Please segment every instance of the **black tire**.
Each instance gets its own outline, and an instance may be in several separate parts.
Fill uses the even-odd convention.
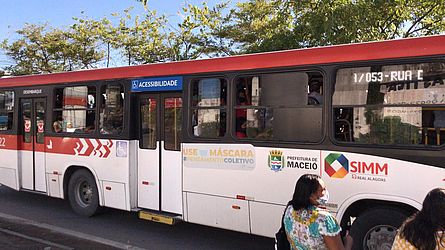
[[[68,195],[70,204],[73,210],[78,214],[85,216],[90,217],[96,214],[99,210],[99,198],[98,191],[95,179],[90,172],[84,169],[81,169],[74,172],[69,181],[68,188]]]
[[[407,216],[403,211],[390,208],[376,208],[365,212],[356,218],[351,227],[350,233],[353,238],[353,250],[380,250],[391,249],[393,241],[398,229],[407,217]]]

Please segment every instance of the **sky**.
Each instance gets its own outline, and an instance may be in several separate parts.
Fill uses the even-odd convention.
[[[0,41],[6,39],[13,40],[17,38],[15,31],[23,27],[25,23],[35,24],[39,23],[42,24],[48,22],[51,27],[66,27],[73,23],[72,17],[78,17],[82,16],[81,12],[84,11],[84,15],[90,18],[97,19],[104,17],[111,18],[111,13],[122,13],[125,9],[134,6],[132,13],[142,15],[144,11],[143,5],[135,0],[0,0],[0,5],[2,10],[0,16]],[[152,10],[156,10],[158,14],[165,14],[168,16],[170,23],[178,22],[180,19],[178,12],[185,3],[197,4],[201,4],[204,0],[148,0],[148,7]],[[0,50],[0,68],[11,64],[11,61],[5,57],[4,52]],[[208,6],[213,6],[221,1],[215,0],[207,0]]]

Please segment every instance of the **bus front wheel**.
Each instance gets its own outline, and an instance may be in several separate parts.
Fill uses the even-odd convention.
[[[351,235],[353,238],[354,243],[353,250],[385,250],[390,250],[398,229],[407,217],[407,215],[401,211],[391,208],[377,208],[365,212],[356,218],[351,228]]]
[[[82,169],[75,172],[71,177],[69,181],[68,188],[68,195],[70,204],[75,213],[85,216],[90,217],[98,212],[99,206],[99,198],[97,186],[94,178],[90,172],[84,169]]]

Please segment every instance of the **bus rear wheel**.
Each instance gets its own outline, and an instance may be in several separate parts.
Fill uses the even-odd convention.
[[[85,216],[90,217],[97,213],[99,209],[99,198],[97,186],[94,178],[90,172],[84,169],[82,169],[75,172],[71,177],[69,181],[68,188],[68,195],[70,204],[73,210],[78,214]]]
[[[376,208],[363,213],[363,214],[356,218],[351,228],[351,235],[353,238],[354,243],[353,250],[390,250],[398,229],[407,217],[407,215],[401,211],[391,208]]]

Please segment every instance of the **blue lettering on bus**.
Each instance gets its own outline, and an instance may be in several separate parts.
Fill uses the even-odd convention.
[[[174,77],[152,78],[136,79],[132,80],[132,91],[135,92],[159,91],[171,91],[182,90],[183,78],[180,76],[174,76]]]

